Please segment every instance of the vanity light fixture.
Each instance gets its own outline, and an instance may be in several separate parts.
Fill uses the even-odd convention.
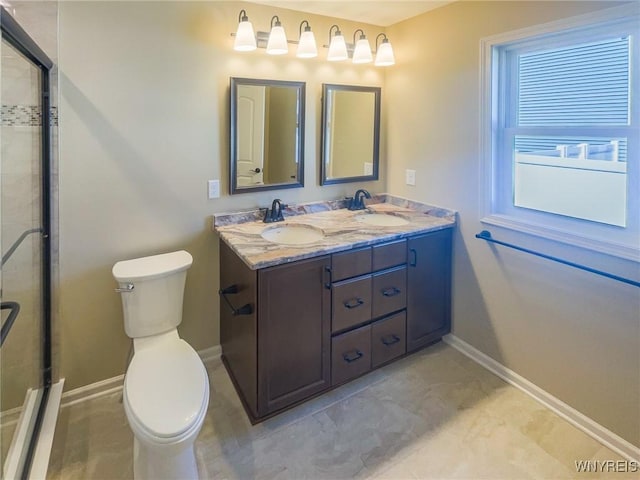
[[[266,53],[272,55],[282,55],[288,53],[288,44],[286,35],[278,16],[274,15],[271,20],[271,29],[266,49]]]
[[[235,37],[234,46],[234,50],[239,51],[254,51],[257,47],[256,38],[252,24],[249,20],[245,10],[243,8],[239,14],[238,22],[239,22],[237,31]]]
[[[299,30],[300,33],[296,56],[300,58],[312,58],[317,56],[317,48],[315,38],[312,31],[308,21],[307,20],[303,20],[300,25]],[[303,33],[302,28],[305,23],[306,25]]]
[[[233,50],[245,52],[252,51],[258,48],[265,48],[268,55],[283,55],[288,53],[288,43],[297,44],[296,57],[301,58],[313,58],[318,56],[317,44],[308,20],[303,20],[299,25],[299,40],[287,40],[286,34],[278,16],[274,15],[271,19],[271,27],[270,32],[260,31],[255,32],[252,25],[247,16],[246,10],[239,11],[237,32],[230,34],[235,37]],[[352,57],[352,64],[362,64],[371,63],[375,54],[375,67],[395,65],[394,53],[390,42],[385,33],[378,34],[375,40],[375,46],[376,50],[372,52],[371,47],[363,30],[359,28],[353,33],[353,43],[347,43],[338,25],[334,24],[329,28],[329,45],[323,45],[324,48],[328,48],[327,60],[332,62],[346,60]]]
[[[337,24],[330,27],[329,34],[330,42],[328,55],[327,60],[330,61],[340,61],[348,59],[348,54],[345,40]],[[335,26],[336,31],[332,38],[331,33]]]
[[[374,62],[375,66],[389,66],[395,64],[395,59],[393,50],[390,42],[387,37],[385,33],[380,33],[376,38],[376,57]],[[378,40],[383,36],[382,43],[378,46]]]
[[[354,64],[358,64],[369,63],[373,60],[370,46],[365,34],[362,29],[357,29],[354,33],[353,37],[355,46],[353,53],[352,61]],[[356,34],[360,31],[360,36],[356,43]]]

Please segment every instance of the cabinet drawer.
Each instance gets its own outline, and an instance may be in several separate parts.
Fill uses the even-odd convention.
[[[406,312],[401,312],[379,321],[371,325],[372,359],[372,367],[374,368],[402,355],[406,352]]]
[[[372,318],[377,318],[392,312],[400,310],[406,307],[406,266],[402,266],[394,269],[379,273],[373,275],[372,286]]]
[[[373,271],[381,270],[404,264],[406,263],[407,253],[406,240],[403,240],[372,247],[372,259]]]
[[[371,285],[372,279],[370,275],[347,280],[333,284],[332,289],[332,332],[340,331],[370,320],[372,311],[371,304]]]
[[[336,385],[358,376],[366,372],[371,369],[371,326],[367,325],[353,331],[337,336],[332,339],[332,385]]]
[[[371,247],[365,247],[365,248],[338,253],[332,255],[332,281],[337,281],[369,273],[371,272]]]

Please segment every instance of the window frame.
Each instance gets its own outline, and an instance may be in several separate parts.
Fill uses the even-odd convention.
[[[636,32],[640,19],[640,6],[634,3],[488,37],[480,41],[480,125],[481,179],[480,222],[506,228],[532,235],[640,262],[640,163],[640,35]],[[631,100],[630,125],[625,127],[610,126],[534,127],[510,127],[518,108],[507,108],[507,102],[517,94],[513,79],[515,62],[507,58],[515,51],[520,52],[558,47],[610,37],[613,28],[624,28],[631,37]],[[515,135],[516,130],[518,135],[533,134],[626,137],[629,154],[627,160],[627,227],[623,228],[514,206],[513,197],[514,167],[512,149],[508,147],[503,134]],[[505,80],[512,88],[505,88],[501,82]]]

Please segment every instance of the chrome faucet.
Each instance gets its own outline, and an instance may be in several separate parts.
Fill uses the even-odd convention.
[[[274,199],[272,203],[271,209],[267,208],[263,220],[264,223],[268,223],[284,221],[282,209],[287,207],[287,205],[282,203],[280,199]]]
[[[356,192],[350,202],[348,209],[351,210],[361,210],[365,209],[364,198],[370,199],[371,197],[370,193],[366,190],[362,189],[356,190]]]

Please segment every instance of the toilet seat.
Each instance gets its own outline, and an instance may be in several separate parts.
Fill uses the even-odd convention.
[[[208,403],[208,378],[202,361],[193,348],[183,340],[177,338],[171,341],[164,341],[155,346],[148,346],[136,352],[128,368],[125,378],[124,395],[127,408],[136,424],[151,436],[161,439],[168,439],[180,436],[192,428],[201,418]]]

